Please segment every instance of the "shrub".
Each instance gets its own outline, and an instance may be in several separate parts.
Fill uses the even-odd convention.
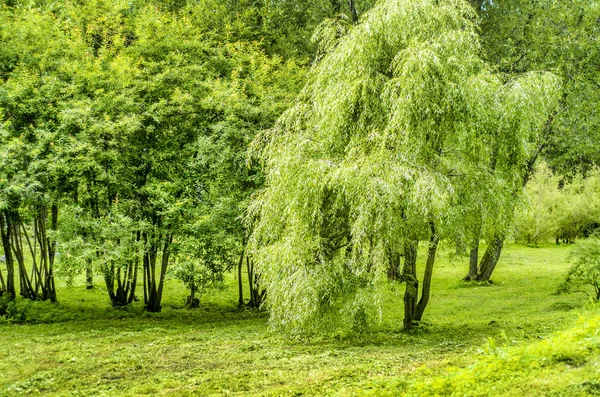
[[[27,300],[16,300],[12,299],[8,294],[4,296],[0,297],[0,316],[6,316],[6,320],[7,319],[13,322],[23,322],[27,320],[30,306],[31,302]]]
[[[575,288],[585,285],[590,285],[594,287],[595,293],[594,300],[600,301],[600,239],[595,237],[578,243],[572,254],[573,265],[569,271],[564,282],[559,289],[559,292],[567,292],[571,291]]]
[[[562,208],[561,201],[561,192],[559,189],[559,180],[543,162],[537,169],[536,172],[527,185],[526,190],[525,204],[520,211],[517,212],[515,219],[515,240],[519,242],[530,244],[538,244],[556,235],[558,218],[558,213]]]

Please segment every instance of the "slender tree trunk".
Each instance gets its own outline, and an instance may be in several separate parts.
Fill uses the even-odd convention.
[[[16,212],[9,212],[7,218],[8,228],[10,228],[10,235],[11,239],[10,244],[12,252],[17,262],[17,264],[19,275],[20,295],[27,299],[37,299],[37,295],[26,268],[24,255],[23,242],[21,231],[21,222],[19,214]],[[34,267],[34,272],[37,271]],[[25,229],[22,230],[26,233]]]
[[[133,264],[133,276],[131,282],[131,288],[129,294],[128,300],[128,304],[130,304],[134,301],[137,300],[135,294],[136,289],[138,272],[139,264],[139,251],[135,253],[135,258]],[[136,233],[136,248],[141,238],[141,232],[138,230]]]
[[[261,289],[260,282],[260,274],[255,273],[254,262],[246,255],[246,263],[248,275],[250,299],[247,306],[254,308],[260,308],[264,299],[266,295],[266,290]]]
[[[0,297],[4,295],[6,291],[6,283],[4,279],[4,277],[2,273],[2,269],[0,269]]]
[[[254,300],[255,295],[254,293],[253,282],[254,272],[253,265],[250,260],[250,259],[247,255],[246,258],[246,263],[248,279],[249,289],[250,298],[248,304],[248,306],[252,307],[256,307],[256,304]]]
[[[115,265],[111,264],[110,268],[105,270],[104,275],[105,284],[107,289],[107,292],[111,301],[112,306],[116,306],[116,300],[117,302],[116,296],[114,290],[114,278],[115,280],[114,271],[114,266]]]
[[[237,270],[238,284],[238,306],[240,307],[244,305],[243,290],[242,273],[242,269],[244,258],[245,250],[242,250],[239,261]]]
[[[49,298],[51,302],[57,302],[57,297],[54,274],[54,265],[56,254],[56,244],[55,237],[53,237],[54,240],[47,238],[46,241],[48,245],[48,280]],[[50,225],[52,233],[56,233],[58,226],[58,207],[56,204],[52,204],[51,209],[51,221]]]
[[[417,306],[414,318],[415,321],[421,321],[422,316],[428,303],[430,295],[431,283],[437,248],[439,241],[439,235],[438,235],[433,222],[430,223],[431,233],[428,249],[428,253],[424,275],[421,297]]]
[[[159,311],[161,310],[162,292],[163,294],[164,282],[168,266],[170,254],[170,248],[173,238],[173,234],[170,232],[166,238],[163,250],[161,261],[161,266],[160,279],[156,296],[156,300],[155,307]]]
[[[405,250],[403,270],[403,278],[406,284],[405,294],[404,295],[404,315],[403,324],[405,330],[409,330],[412,328],[417,306],[418,292],[418,281],[416,273],[416,266],[418,241],[406,241],[404,249]]]
[[[193,281],[190,287],[190,295],[189,295],[187,304],[189,308],[195,308],[199,307],[199,299],[196,298],[196,290],[197,290],[196,286],[194,282]]]
[[[470,251],[469,264],[469,273],[465,276],[464,281],[473,281],[477,279],[478,273],[479,251],[479,237],[476,237],[473,241]]]
[[[12,237],[10,235],[11,231],[9,225],[8,215],[5,213],[0,213],[0,234],[3,246],[4,253],[5,257],[5,264],[7,269],[6,284],[4,291],[8,294],[14,299],[16,295],[15,283],[14,266],[14,261],[10,242]]]
[[[147,283],[148,289],[148,300],[146,306],[146,310],[150,312],[160,312],[162,308],[161,303],[165,277],[168,266],[170,253],[170,246],[173,239],[173,233],[168,233],[165,237],[163,248],[162,250],[161,265],[158,284],[156,282],[156,270],[155,266],[156,262],[156,248],[153,248],[151,254],[149,263],[150,271],[149,278]]]
[[[358,21],[358,15],[355,4],[355,0],[348,0],[349,12],[350,10],[352,24],[356,24]]]
[[[93,262],[91,258],[86,258],[86,289],[93,289],[94,287],[93,272]]]
[[[148,268],[149,270],[149,265],[148,261],[149,261],[148,253],[144,251],[143,256],[143,279],[144,301],[144,305],[148,305],[148,285],[149,275]]]

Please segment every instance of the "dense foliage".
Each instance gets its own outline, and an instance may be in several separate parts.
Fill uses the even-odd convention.
[[[500,222],[522,182],[522,167],[530,149],[528,142],[540,132],[555,103],[557,82],[550,74],[529,74],[505,84],[479,57],[480,49],[471,7],[464,1],[409,0],[381,2],[311,71],[308,83],[293,107],[280,118],[275,128],[255,139],[254,146],[266,170],[266,188],[259,193],[250,210],[256,221],[252,238],[253,252],[266,279],[272,324],[298,331],[316,323],[321,328],[323,315],[337,311],[360,322],[390,272],[400,274],[399,256],[404,255],[403,281],[407,283],[405,327],[410,328],[413,315],[419,321],[426,305],[437,241],[467,227],[472,213],[491,214],[494,222]],[[428,261],[421,298],[417,306],[416,253],[410,255],[420,240],[429,240]]]
[[[573,251],[572,256],[573,265],[569,270],[565,280],[561,286],[558,292],[567,292],[583,286],[592,286],[594,293],[591,297],[596,301],[600,301],[600,240],[596,237],[585,241],[579,242]]]
[[[0,2],[0,227],[3,261],[0,271],[0,296],[8,303],[18,295],[31,300],[57,301],[56,276],[71,282],[84,273],[89,289],[101,283],[113,306],[127,306],[140,299],[148,311],[161,311],[166,279],[176,277],[189,289],[188,305],[196,307],[204,293],[222,286],[226,273],[233,271],[238,283],[238,305],[269,309],[272,326],[299,333],[324,330],[327,324],[361,331],[379,315],[386,286],[404,283],[404,328],[420,322],[428,303],[437,250],[444,241],[470,253],[469,280],[490,280],[505,241],[513,230],[516,240],[536,245],[552,237],[565,243],[590,234],[600,223],[598,206],[599,54],[598,45],[600,9],[595,2],[435,0],[316,0],[311,2],[258,0],[81,1],[9,0]],[[417,272],[419,245],[427,252],[422,277]],[[484,238],[488,248],[479,263],[478,247]],[[533,175],[540,157],[549,165]]]
[[[587,237],[598,232],[600,225],[600,175],[597,169],[589,171],[587,177],[577,174],[571,179],[562,180],[549,169],[545,163],[541,163],[526,187],[524,201],[517,211],[514,225],[516,241],[528,244],[537,244],[547,242],[550,238],[557,242],[572,243],[579,237]]]

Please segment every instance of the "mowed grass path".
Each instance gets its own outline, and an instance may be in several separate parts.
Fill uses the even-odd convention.
[[[442,375],[448,367],[464,367],[476,361],[488,337],[496,338],[499,344],[518,344],[546,337],[550,332],[570,327],[588,298],[583,294],[553,295],[569,266],[566,261],[570,246],[532,248],[510,245],[504,251],[491,286],[469,285],[460,281],[466,271],[468,258],[450,259],[448,255],[441,254],[434,274],[433,294],[421,325],[412,333],[401,332],[402,288],[390,292],[382,323],[374,326],[369,334],[361,337],[344,337],[329,335],[302,341],[293,341],[268,330],[266,313],[236,309],[236,286],[232,278],[228,290],[205,297],[202,309],[189,310],[182,307],[186,291],[174,280],[169,280],[163,312],[159,314],[144,313],[139,302],[129,309],[112,309],[101,286],[89,291],[79,284],[58,289],[60,304],[34,303],[30,314],[36,323],[14,324],[0,322],[0,396],[27,395],[64,396],[211,395],[351,395],[362,389],[398,378],[405,382]]]

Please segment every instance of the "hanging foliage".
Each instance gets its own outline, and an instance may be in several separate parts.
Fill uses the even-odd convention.
[[[555,103],[557,84],[552,74],[529,74],[505,84],[481,60],[474,11],[466,0],[388,0],[375,7],[313,68],[308,82],[295,105],[282,116],[274,128],[256,138],[251,155],[260,160],[266,171],[266,187],[256,195],[248,213],[255,229],[250,241],[252,255],[267,287],[271,324],[295,332],[306,331],[339,313],[356,327],[370,308],[379,309],[382,285],[388,278],[390,266],[420,240],[429,240],[431,263],[426,274],[420,314],[426,306],[437,241],[471,222],[470,214],[481,213],[500,219],[521,181],[521,170],[529,149],[527,139],[538,131]],[[408,282],[407,294],[414,302],[419,284]],[[404,281],[416,280],[416,270],[404,273]],[[418,313],[415,304],[409,315]]]

